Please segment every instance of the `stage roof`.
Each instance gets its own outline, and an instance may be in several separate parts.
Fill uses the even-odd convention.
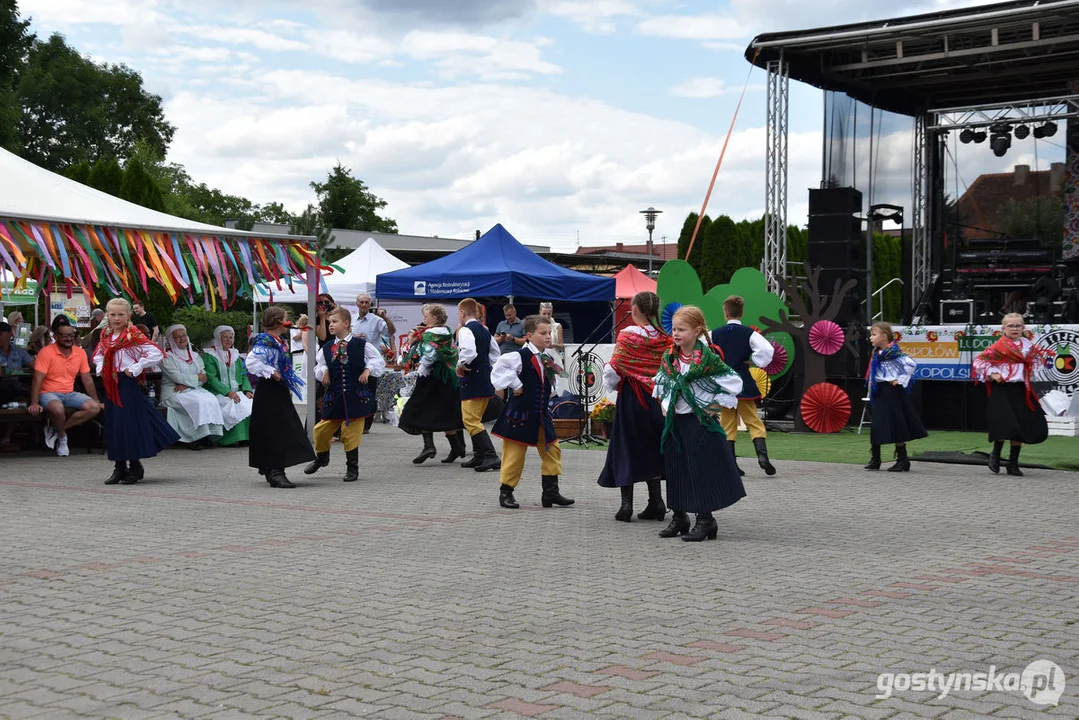
[[[840,26],[758,35],[746,50],[746,58],[763,68],[782,54],[789,64],[790,78],[828,90],[844,92],[861,101],[892,112],[914,116],[929,109],[964,108],[978,105],[1012,103],[1073,94],[1068,84],[1076,80],[1079,63],[1079,0],[1015,0],[985,6]]]

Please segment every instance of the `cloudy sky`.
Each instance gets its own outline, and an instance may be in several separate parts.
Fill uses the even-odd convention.
[[[340,160],[390,204],[387,209],[403,233],[465,238],[500,221],[521,240],[562,248],[647,239],[638,210],[651,206],[663,210],[654,238],[676,237],[686,213],[699,208],[744,83],[749,88],[708,212],[742,218],[762,215],[765,77],[742,57],[755,34],[987,3],[975,0],[370,0],[19,0],[39,35],[58,31],[96,60],[126,63],[142,73],[147,89],[164,97],[166,117],[178,128],[168,159],[185,165],[195,180],[259,202],[279,201],[297,211],[314,199],[308,184]],[[807,188],[820,183],[821,92],[791,83],[790,221],[804,223]],[[887,125],[879,184],[886,199],[909,205],[909,121],[897,119]],[[960,155],[961,186],[983,171],[1001,171],[1026,158],[1019,150],[998,161],[983,144],[969,162]]]

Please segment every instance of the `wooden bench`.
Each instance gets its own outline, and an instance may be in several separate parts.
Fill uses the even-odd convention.
[[[35,416],[26,409],[0,409],[0,424],[16,424],[30,428],[35,447],[44,446],[44,428],[47,417],[45,412]],[[87,454],[98,448],[104,449],[104,427],[101,414],[87,422],[71,430],[71,446],[85,447]],[[66,409],[65,413],[68,418],[75,413],[75,409]],[[79,444],[78,439],[84,441]]]

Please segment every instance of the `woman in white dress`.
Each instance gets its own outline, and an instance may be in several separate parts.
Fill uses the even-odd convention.
[[[541,302],[539,308],[539,314],[551,319],[551,344],[546,352],[559,367],[565,368],[564,357],[564,338],[562,325],[553,319],[553,304],[549,302]],[[560,376],[554,377],[553,394],[558,396],[566,387],[566,381]]]
[[[186,329],[181,323],[168,327],[165,334],[166,348],[165,358],[161,364],[162,380],[162,392],[161,405],[167,408],[167,420],[180,437],[180,441],[187,444],[192,449],[201,449],[206,446],[212,446],[223,434],[224,419],[217,397],[203,388],[207,378],[203,361],[198,353],[192,351]]]

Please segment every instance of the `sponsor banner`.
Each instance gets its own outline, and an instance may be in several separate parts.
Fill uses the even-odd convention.
[[[414,281],[414,295],[419,296],[438,297],[455,296],[453,297],[467,296],[471,294],[471,281],[467,280],[459,281],[424,281]]]
[[[1002,336],[1000,326],[978,325],[939,325],[935,326],[893,326],[893,331],[902,349],[919,363],[915,379],[936,380],[971,381],[971,363],[980,353]],[[1028,325],[1026,335],[1038,345],[1055,353],[1053,360],[1044,367],[1036,369],[1034,380],[1051,383],[1069,395],[1079,388],[1079,364],[1076,357],[1079,353],[1079,325]]]

